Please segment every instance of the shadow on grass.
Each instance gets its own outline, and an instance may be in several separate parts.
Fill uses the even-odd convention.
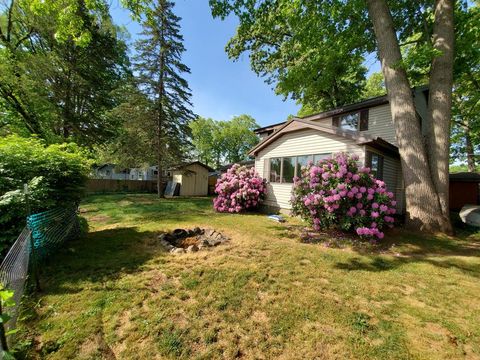
[[[126,274],[141,271],[142,265],[153,257],[161,256],[163,249],[156,240],[156,234],[152,232],[140,232],[134,227],[110,229],[88,233],[77,240],[66,243],[64,248],[57,252],[40,266],[40,280],[42,287],[41,295],[65,293],[81,292],[85,283],[102,283],[116,279]]]
[[[427,263],[444,269],[454,268],[476,278],[480,278],[480,237],[471,235],[467,236],[461,235],[457,237],[431,236],[404,232],[399,228],[396,234],[389,239],[386,245],[392,249],[384,254],[389,256],[382,256],[379,254],[368,254],[361,252],[357,252],[363,257],[355,257],[346,262],[340,262],[336,264],[336,267],[343,270],[355,271],[355,270],[376,272],[387,271],[412,263]],[[401,235],[398,233],[402,231]]]

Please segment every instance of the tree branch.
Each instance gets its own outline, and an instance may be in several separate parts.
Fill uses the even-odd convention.
[[[35,29],[31,28],[28,33],[18,40],[14,47],[14,50],[18,49],[18,48],[25,40],[29,39],[32,34],[33,34],[34,30]]]
[[[11,34],[13,22],[12,23],[12,18],[14,3],[15,0],[11,0],[10,6],[8,11],[7,30],[6,39],[8,43],[11,41]]]

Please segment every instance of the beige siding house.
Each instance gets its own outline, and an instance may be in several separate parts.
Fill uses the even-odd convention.
[[[395,193],[397,201],[397,212],[404,213],[404,189],[400,162],[395,133],[387,97],[383,96],[303,118],[293,118],[285,122],[255,130],[262,140],[249,154],[255,156],[255,167],[258,173],[268,181],[268,194],[264,205],[283,210],[289,210],[293,179],[299,172],[301,167],[311,161],[315,162],[325,157],[330,157],[333,153],[344,152],[358,155],[360,164],[370,167],[377,177],[384,180],[389,190]],[[415,97],[419,122],[426,116],[424,103],[428,97],[428,90],[424,88],[412,89]]]

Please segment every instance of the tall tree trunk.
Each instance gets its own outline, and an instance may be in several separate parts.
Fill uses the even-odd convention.
[[[158,92],[158,103],[157,126],[157,161],[158,165],[157,182],[157,194],[159,198],[163,197],[163,190],[162,165],[164,145],[163,142],[163,135],[164,113],[163,109],[164,91],[164,70],[165,57],[164,53],[165,49],[164,26],[163,22],[160,26],[160,42],[161,42],[159,58],[159,69]],[[164,9],[165,3],[161,0],[160,4]]]
[[[427,142],[430,168],[433,182],[437,192],[444,221],[443,228],[451,231],[449,216],[449,166],[450,132],[452,101],[454,46],[454,22],[453,18],[454,8],[454,0],[435,0],[433,36],[433,45],[440,55],[434,57],[430,74],[428,116],[426,125],[427,131]]]
[[[415,105],[409,82],[404,68],[400,66],[402,58],[391,15],[386,0],[367,0],[369,15],[373,25],[378,47],[378,52],[384,77],[398,144],[400,155],[406,195],[407,216],[406,223],[407,227],[429,232],[446,231],[444,219],[441,209],[439,199],[432,179],[422,135],[420,124],[416,117]]]

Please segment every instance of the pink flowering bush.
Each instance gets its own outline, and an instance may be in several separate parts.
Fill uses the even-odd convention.
[[[396,202],[393,193],[388,191],[383,181],[375,179],[368,168],[364,167],[359,168],[357,164],[358,157],[340,153],[329,159],[323,159],[315,165],[311,163],[301,169],[301,177],[294,178],[294,185],[291,202],[294,214],[299,216],[306,220],[317,230],[329,228],[336,226],[346,231],[354,231],[361,237],[382,239],[384,235],[383,228],[393,226]]]
[[[219,212],[223,212],[238,213],[246,210],[256,208],[265,199],[266,191],[266,181],[257,174],[254,168],[248,169],[246,167],[235,164],[224,174],[217,180],[215,192],[218,196],[214,200],[214,209]]]

